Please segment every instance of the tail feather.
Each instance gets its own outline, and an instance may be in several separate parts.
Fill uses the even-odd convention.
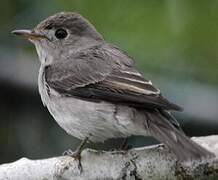
[[[150,134],[159,141],[163,143],[174,152],[177,157],[179,161],[186,161],[200,159],[206,158],[210,158],[214,157],[214,154],[210,152],[190,139],[181,131],[171,124],[171,120],[167,118],[169,118],[169,116],[164,116],[164,113],[158,112],[160,111],[157,111],[153,112],[146,112],[147,119],[147,123]]]

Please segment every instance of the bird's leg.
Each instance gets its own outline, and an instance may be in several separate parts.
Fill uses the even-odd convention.
[[[81,153],[83,149],[83,148],[87,142],[88,141],[88,137],[86,137],[80,144],[76,149],[76,151],[72,154],[74,155],[70,155],[76,159],[81,159]]]
[[[81,157],[81,153],[83,149],[83,148],[87,142],[88,141],[88,137],[87,137],[83,140],[82,141],[79,146],[78,146],[74,152],[72,150],[68,150],[64,152],[64,155],[66,155],[70,156],[79,161],[79,168],[82,173]]]

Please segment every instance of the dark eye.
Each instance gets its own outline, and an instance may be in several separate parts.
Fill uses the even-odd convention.
[[[64,39],[68,34],[66,30],[64,29],[57,29],[55,33],[56,38],[60,39]]]

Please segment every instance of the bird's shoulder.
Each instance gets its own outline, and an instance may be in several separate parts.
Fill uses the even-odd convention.
[[[132,67],[134,66],[134,62],[133,58],[129,56],[127,52],[121,49],[114,45],[107,43],[100,43],[102,44],[92,46],[81,50],[74,53],[69,58],[69,59],[74,60],[78,59],[82,59],[86,61],[92,61],[92,63],[94,63],[100,61],[100,60],[105,62],[105,64],[109,64],[113,66],[116,66],[120,68]]]
[[[53,61],[54,63],[48,65],[44,68],[46,81],[51,84],[56,83],[60,81],[66,85],[70,78],[71,87],[72,89],[78,87],[82,87],[86,85],[92,84],[114,77],[111,77],[119,74],[123,76],[127,76],[126,78],[131,76],[139,80],[149,82],[143,78],[142,74],[138,72],[134,66],[134,62],[132,58],[124,51],[115,46],[110,44],[105,43],[103,44],[97,45],[82,49],[83,50],[76,51],[70,55],[63,61],[57,60]]]

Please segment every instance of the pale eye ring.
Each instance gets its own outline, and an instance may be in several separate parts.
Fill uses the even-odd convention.
[[[67,37],[68,33],[65,29],[61,28],[59,30],[58,28],[55,32],[55,35],[57,39],[63,39]]]

